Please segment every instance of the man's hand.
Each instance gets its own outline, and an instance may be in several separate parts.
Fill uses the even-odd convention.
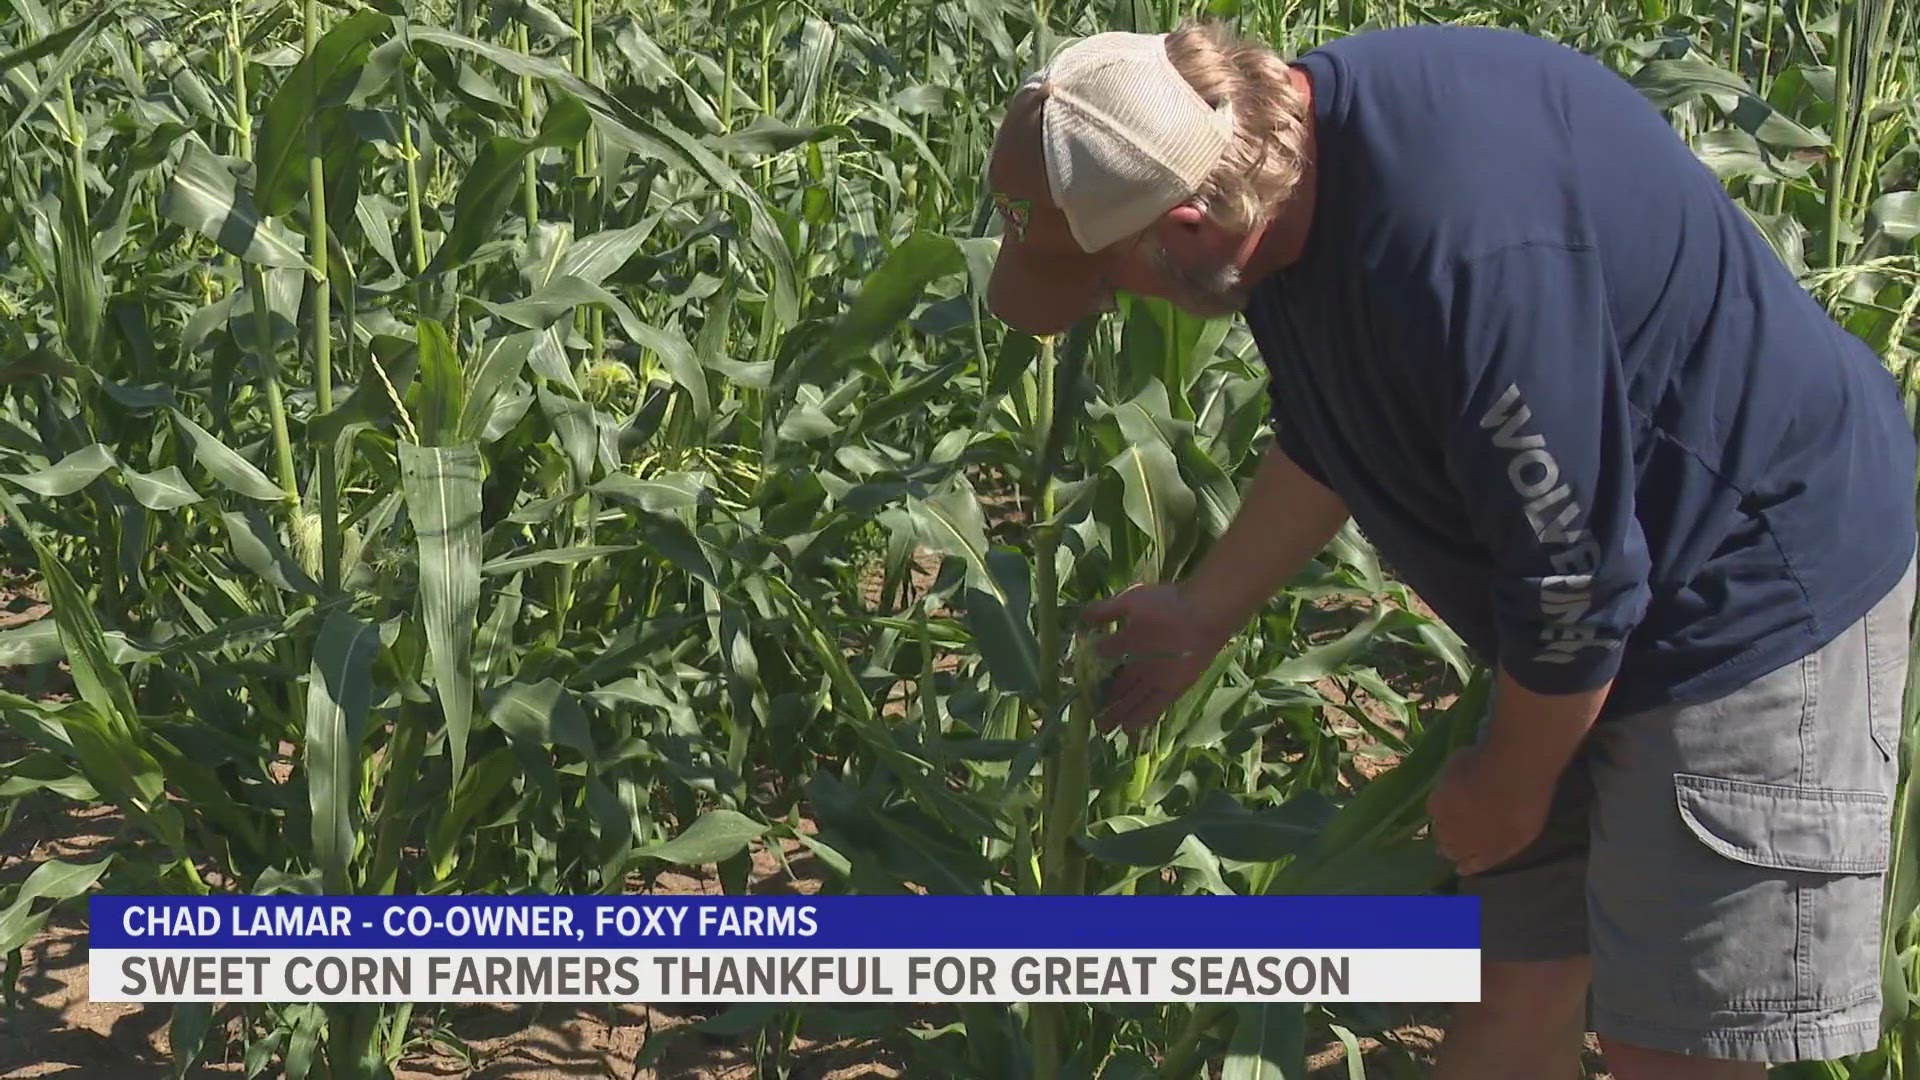
[[[1120,620],[1122,628],[1099,644],[1102,657],[1121,664],[1104,690],[1099,726],[1104,732],[1120,728],[1132,732],[1149,726],[1200,677],[1229,638],[1180,587],[1171,585],[1137,585],[1116,596],[1089,606],[1081,617],[1088,626]]]
[[[1088,626],[1120,621],[1123,627],[1100,646],[1103,657],[1122,663],[1105,690],[1100,726],[1107,732],[1119,727],[1133,732],[1148,726],[1200,677],[1232,635],[1242,629],[1285,580],[1313,558],[1341,528],[1348,516],[1344,503],[1276,446],[1267,451],[1231,524],[1188,578],[1176,585],[1137,585],[1117,596],[1088,606],[1082,618]]]
[[[1517,855],[1542,833],[1554,791],[1554,776],[1528,775],[1505,766],[1480,745],[1459,750],[1445,767],[1427,802],[1440,854],[1452,861],[1461,875],[1479,874]]]
[[[1463,876],[1482,873],[1515,856],[1541,834],[1561,776],[1587,736],[1610,691],[1611,684],[1578,693],[1549,695],[1526,690],[1503,668],[1497,674],[1491,713],[1483,742],[1459,751],[1449,760],[1427,801],[1437,846]]]

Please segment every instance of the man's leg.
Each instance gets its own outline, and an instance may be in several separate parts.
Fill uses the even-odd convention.
[[[1578,755],[1558,785],[1543,833],[1523,852],[1491,871],[1460,879],[1459,892],[1479,897],[1482,910],[1481,1000],[1456,1006],[1447,1024],[1434,1075],[1439,1080],[1578,1080],[1586,1015],[1586,1000],[1591,972],[1587,941],[1586,882],[1589,839],[1590,784],[1583,759]]]
[[[1450,1019],[1433,1075],[1435,1080],[1576,1080],[1581,1075],[1580,1054],[1585,1028],[1585,1001],[1591,965],[1585,956],[1554,960],[1490,961],[1483,964],[1481,1001],[1457,1005]]]

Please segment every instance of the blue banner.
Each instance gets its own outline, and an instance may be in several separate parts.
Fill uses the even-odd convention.
[[[91,949],[676,949],[751,946],[758,949],[1230,949],[1479,949],[1480,913],[1477,898],[1464,896],[872,896],[740,897],[627,895],[623,896],[230,896],[200,897],[94,896],[89,900]]]

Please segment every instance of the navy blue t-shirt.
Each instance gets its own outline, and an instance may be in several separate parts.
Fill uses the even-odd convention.
[[[1279,446],[1341,497],[1384,559],[1477,651],[1537,693],[1579,692],[1613,681],[1608,713],[1712,698],[1826,643],[1897,583],[1915,550],[1916,446],[1893,380],[1874,351],[1833,323],[1659,113],[1622,78],[1578,52],[1513,31],[1426,26],[1359,34],[1299,57],[1314,82],[1319,154],[1315,215],[1302,259],[1258,285],[1245,316],[1267,363]]]

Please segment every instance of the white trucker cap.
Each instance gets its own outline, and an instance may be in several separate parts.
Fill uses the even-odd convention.
[[[998,133],[988,171],[989,188],[1005,226],[989,299],[998,314],[1004,305],[1030,314],[1025,323],[1055,322],[1038,314],[1043,304],[1062,303],[1061,326],[1074,321],[1064,310],[1082,305],[1101,289],[1098,255],[1116,243],[1138,234],[1197,191],[1234,139],[1231,103],[1209,104],[1176,69],[1166,53],[1166,35],[1107,31],[1069,43],[1015,93]]]

